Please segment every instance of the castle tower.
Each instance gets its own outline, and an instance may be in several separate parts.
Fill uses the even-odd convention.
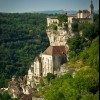
[[[92,20],[93,22],[93,18],[94,16],[93,17],[94,13],[94,8],[93,1],[91,0],[90,9],[90,17]]]

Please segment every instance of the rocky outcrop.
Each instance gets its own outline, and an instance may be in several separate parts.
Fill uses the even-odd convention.
[[[21,78],[17,79],[16,80],[13,76],[12,81],[9,82],[8,87],[8,92],[12,97],[13,98],[22,98],[25,96],[23,95],[28,95],[32,94],[33,90],[30,85],[27,85],[25,80],[25,76],[22,80]],[[30,99],[20,99],[23,100],[32,100]]]

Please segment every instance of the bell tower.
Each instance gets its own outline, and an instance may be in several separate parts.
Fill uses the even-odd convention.
[[[90,17],[92,20],[93,22],[94,10],[93,0],[91,0],[90,9]]]
[[[90,9],[90,14],[93,14],[94,12],[94,10],[93,1],[91,0]]]

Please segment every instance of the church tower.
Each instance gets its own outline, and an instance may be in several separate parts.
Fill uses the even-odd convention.
[[[90,17],[92,20],[93,21],[94,10],[93,1],[91,0],[90,9]]]

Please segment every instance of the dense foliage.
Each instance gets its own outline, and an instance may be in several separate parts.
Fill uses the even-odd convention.
[[[67,14],[59,14],[58,17],[58,19],[60,23],[67,22],[68,21]]]
[[[89,98],[90,96],[91,100],[97,100],[99,99],[98,88],[98,83],[99,85],[98,78],[98,72],[93,68],[87,67],[83,67],[85,68],[82,68],[77,72],[76,73],[74,77],[74,79],[71,72],[69,72],[66,74],[60,77],[58,77],[54,80],[51,81],[51,85],[47,87],[44,91],[44,94],[45,100],[89,100],[86,98]]]
[[[5,83],[7,83],[8,80],[7,79],[11,78],[12,75],[21,76],[25,75],[26,74],[29,67],[32,62],[36,56],[40,52],[47,48],[47,47],[49,44],[49,43],[46,32],[46,14],[40,14],[24,13],[20,14],[22,13],[0,13],[0,87],[7,86]]]
[[[83,63],[83,64],[96,68],[98,71],[99,69],[99,37],[98,37],[94,39],[91,44],[90,47],[89,47],[81,52],[80,53],[78,59],[81,59]]]
[[[53,79],[55,78],[55,75],[51,73],[48,73],[46,77],[48,82],[48,83]]]
[[[0,100],[12,100],[10,95],[9,95],[7,91],[2,92],[4,93],[0,93]]]
[[[17,98],[11,98],[11,97],[8,92],[9,91],[2,91],[4,92],[0,93],[0,100],[20,100]]]
[[[78,32],[79,30],[78,26],[79,28],[79,24],[76,22],[74,23],[72,23],[72,31],[74,32]]]

